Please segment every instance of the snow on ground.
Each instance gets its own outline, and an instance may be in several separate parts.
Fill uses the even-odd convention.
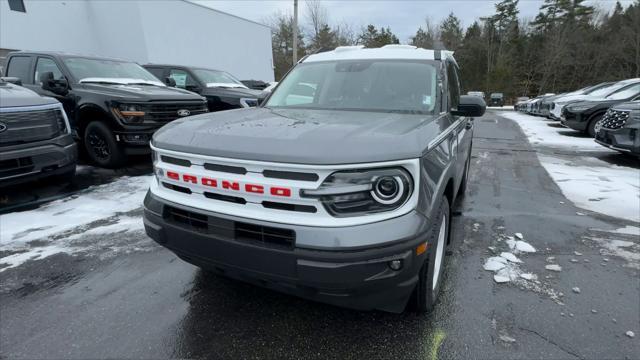
[[[514,112],[505,112],[500,115],[517,122],[527,136],[532,146],[538,150],[538,158],[549,174],[560,188],[564,195],[578,207],[611,216],[639,222],[640,206],[640,170],[630,167],[619,166],[588,156],[588,152],[607,152],[618,153],[600,146],[592,138],[574,136],[563,134],[564,132],[571,133],[570,129],[549,126],[550,122],[540,117],[535,117]],[[553,153],[553,150],[565,150],[582,152],[566,156],[561,156]]]
[[[11,213],[0,216],[0,253],[8,254],[0,259],[0,272],[33,259],[40,259],[59,253],[73,253],[90,250],[102,250],[114,252],[136,248],[140,244],[123,240],[118,234],[143,232],[143,224],[139,213],[151,176],[140,176],[138,177],[123,177],[107,184],[91,187],[71,197],[52,202],[34,210]],[[87,241],[85,237],[89,237],[100,241]]]

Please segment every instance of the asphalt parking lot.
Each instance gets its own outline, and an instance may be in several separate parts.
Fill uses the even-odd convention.
[[[79,180],[71,187],[46,186],[16,189],[2,198],[6,214],[0,217],[0,228],[10,219],[25,229],[11,236],[20,240],[20,247],[9,246],[4,238],[0,246],[0,358],[341,358],[460,359],[465,358],[636,359],[640,353],[640,244],[637,221],[575,206],[576,196],[562,187],[560,163],[576,166],[609,163],[611,167],[638,170],[638,160],[622,157],[604,148],[581,149],[536,141],[531,128],[522,127],[499,111],[491,111],[475,121],[474,146],[468,194],[456,206],[453,227],[455,241],[447,266],[443,291],[436,311],[429,315],[358,312],[310,302],[207,274],[182,261],[147,238],[142,229],[140,205],[151,168],[143,161],[118,173],[81,166]],[[496,283],[492,272],[483,270],[488,258],[509,250],[508,239],[518,232],[537,252],[520,254],[519,273],[531,274],[530,279]],[[77,226],[63,219],[88,200],[98,202],[102,212],[84,213]],[[635,192],[625,195],[631,204],[640,189],[639,182]],[[18,207],[26,198],[31,205]],[[625,335],[632,330],[636,337]]]

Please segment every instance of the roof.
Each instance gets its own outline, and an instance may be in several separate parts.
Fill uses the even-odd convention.
[[[362,45],[352,46],[342,46],[330,51],[311,55],[304,59],[303,62],[336,61],[334,60],[354,60],[377,59],[392,59],[415,60],[436,60],[436,56],[437,50],[432,50],[420,48],[410,45],[405,45],[393,44],[383,46],[379,48],[366,48]],[[453,60],[453,51],[442,50],[441,53],[442,58],[450,58]]]
[[[33,51],[26,50],[22,51],[13,51],[8,54],[25,55],[44,55],[54,57],[64,58],[69,57],[77,57],[90,59],[103,60],[107,60],[127,62],[133,62],[135,61],[125,59],[115,58],[102,56],[73,53],[56,51]]]
[[[215,12],[229,16],[251,23],[265,27],[270,29],[270,26],[267,25],[262,23],[244,18],[239,16],[210,7],[203,4],[198,3],[194,2],[191,0],[181,0],[184,2],[188,4],[200,7]]]

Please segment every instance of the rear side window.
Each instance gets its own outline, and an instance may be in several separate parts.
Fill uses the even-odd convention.
[[[36,68],[34,76],[34,84],[41,84],[40,77],[43,73],[48,72],[52,72],[55,80],[59,80],[65,78],[57,65],[54,60],[47,58],[38,58],[36,65]]]
[[[31,62],[31,58],[26,56],[15,56],[10,58],[9,62],[7,67],[6,76],[19,78],[23,83],[29,83],[30,78],[29,73]]]
[[[186,89],[184,88],[189,88],[197,85],[196,81],[192,77],[190,74],[183,70],[177,69],[171,69],[169,77],[176,81],[176,87]]]
[[[161,68],[153,68],[149,67],[151,68],[146,68],[149,72],[153,74],[155,77],[164,82],[164,75],[165,69]]]

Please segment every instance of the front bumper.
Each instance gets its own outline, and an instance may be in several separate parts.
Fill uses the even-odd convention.
[[[595,141],[601,145],[621,152],[633,154],[640,157],[640,138],[639,129],[623,127],[619,129],[612,129],[602,128],[598,130],[595,137]]]
[[[77,156],[77,146],[70,134],[66,134],[55,139],[42,141],[28,144],[24,144],[2,148],[0,152],[0,186],[6,186],[34,180],[45,177],[64,173],[71,170],[76,166]]]
[[[376,309],[393,312],[403,311],[417,283],[419,271],[428,252],[417,255],[415,250],[417,246],[427,241],[429,229],[427,220],[421,214],[422,222],[409,231],[414,234],[407,238],[404,217],[416,217],[416,212],[374,224],[347,227],[329,228],[287,225],[247,219],[199,210],[161,199],[149,192],[145,198],[144,223],[147,234],[161,245],[169,249],[185,261],[226,276],[297,296],[334,305],[363,310]],[[289,248],[279,247],[238,239],[239,224],[246,225],[252,226],[282,228],[295,232],[295,245]],[[329,237],[336,243],[354,243],[344,237],[378,236],[382,228],[388,242],[374,246],[351,248],[329,248],[321,249],[297,246],[298,243],[312,243],[314,238]],[[192,213],[208,224],[208,229],[216,228],[215,233],[174,221],[167,214],[175,208]],[[391,260],[402,260],[401,270],[393,270],[388,266]]]
[[[566,110],[562,112],[561,124],[567,127],[575,130],[582,131],[586,131],[588,124],[587,118],[580,113],[567,112]]]

